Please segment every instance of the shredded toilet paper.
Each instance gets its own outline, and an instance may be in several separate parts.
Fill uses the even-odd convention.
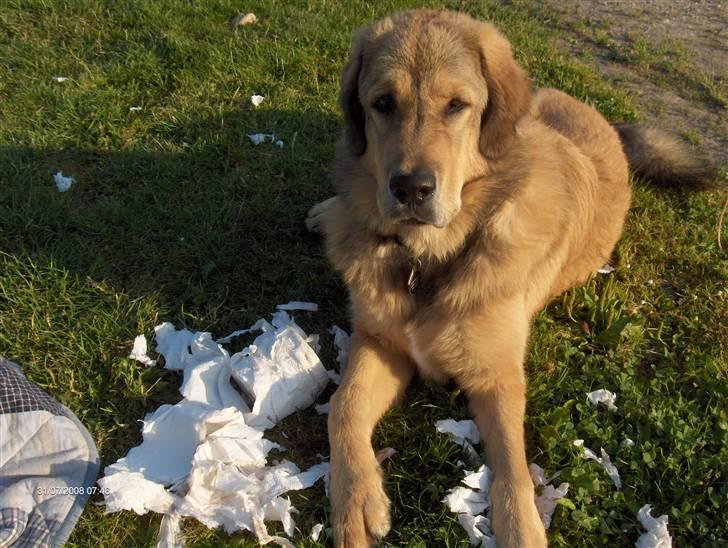
[[[646,503],[638,512],[638,519],[647,532],[642,534],[635,544],[636,548],[672,548],[672,540],[667,529],[668,521],[668,515],[663,515],[658,518],[651,517],[651,506]]]
[[[133,347],[131,352],[129,358],[140,362],[150,367],[156,365],[156,360],[151,359],[147,354],[147,341],[145,335],[138,335],[134,340]]]
[[[584,447],[583,457],[586,459],[590,459],[595,461],[602,466],[612,480],[615,486],[620,489],[622,485],[621,479],[618,470],[611,461],[610,457],[602,447],[601,450],[601,458],[588,448]]]
[[[156,351],[164,357],[164,368],[182,373],[181,393],[184,399],[173,405],[163,405],[143,419],[142,443],[106,469],[98,484],[104,489],[107,512],[130,510],[140,514],[150,511],[164,514],[157,546],[171,547],[183,545],[180,517],[192,517],[212,528],[221,528],[230,533],[245,530],[253,532],[261,544],[274,542],[282,546],[294,546],[286,538],[269,535],[264,521],[279,521],[289,538],[294,533],[295,523],[291,515],[296,511],[284,493],[307,488],[328,474],[329,464],[324,461],[302,472],[294,463],[287,460],[269,462],[270,451],[286,451],[282,446],[264,438],[264,431],[293,412],[310,406],[329,382],[329,376],[315,352],[317,338],[308,336],[289,316],[285,310],[317,310],[314,303],[293,302],[280,306],[270,322],[261,319],[252,327],[215,341],[210,333],[176,329],[168,322],[155,327]],[[253,344],[232,356],[220,345],[241,333],[260,332]],[[146,339],[142,335],[135,340],[131,356],[149,366],[153,361],[146,354]]]
[[[617,398],[616,394],[608,390],[604,389],[601,389],[594,391],[587,394],[587,399],[592,405],[596,406],[600,403],[602,403],[611,411],[616,411],[617,409],[615,403]]]
[[[53,176],[54,182],[58,191],[60,192],[64,192],[68,191],[75,182],[76,182],[74,178],[69,176],[64,176],[62,171],[54,173]]]

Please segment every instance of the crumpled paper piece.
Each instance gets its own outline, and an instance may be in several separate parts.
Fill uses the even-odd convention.
[[[262,319],[243,333],[261,329],[262,333],[248,348],[232,356],[208,333],[177,330],[167,322],[155,327],[156,349],[164,358],[164,368],[181,372],[184,378],[180,390],[184,398],[176,405],[164,405],[143,419],[143,442],[106,469],[99,483],[104,489],[107,512],[131,510],[141,514],[151,511],[165,514],[158,541],[160,547],[180,546],[183,541],[180,528],[180,517],[194,517],[210,527],[221,527],[229,532],[245,529],[255,533],[260,543],[275,542],[283,546],[293,546],[287,539],[268,535],[265,520],[279,520],[288,535],[293,535],[295,524],[290,514],[296,511],[284,493],[309,487],[328,473],[329,463],[323,462],[302,472],[289,460],[268,465],[268,453],[274,449],[285,451],[283,447],[263,437],[263,431],[288,414],[311,404],[330,380],[311,345],[316,339],[307,336],[283,310],[278,310],[270,323]],[[231,379],[242,382],[244,391],[251,398],[252,410],[231,383]],[[315,304],[293,302],[282,308],[314,310]],[[272,392],[278,400],[270,402]]]
[[[313,526],[311,531],[310,536],[313,541],[318,541],[318,540],[323,529],[323,525],[322,523],[318,523]]]
[[[482,463],[480,456],[473,446],[480,442],[480,434],[477,425],[471,420],[456,421],[452,419],[445,420],[437,421],[435,426],[438,431],[442,433],[450,434],[453,441],[462,447],[469,461],[471,466],[476,466]]]
[[[617,469],[611,461],[610,457],[602,447],[601,450],[601,458],[588,448],[584,447],[583,457],[586,459],[590,459],[595,461],[602,466],[612,480],[615,486],[619,489],[621,489],[622,483]],[[574,445],[579,446],[583,446],[583,440],[575,440]],[[576,442],[582,442],[579,444]]]
[[[266,429],[275,425],[278,421],[297,410],[310,406],[329,382],[329,378],[323,365],[307,341],[308,336],[290,319],[285,311],[281,310],[274,314],[272,324],[261,319],[254,327],[262,331],[253,344],[232,357],[230,363],[233,377],[246,395],[254,402],[251,412],[246,415],[246,423],[252,426]]]
[[[74,178],[69,176],[64,176],[62,171],[54,173],[53,176],[54,182],[58,191],[60,192],[64,192],[68,191],[75,182],[76,182]]]
[[[482,465],[476,472],[465,471],[466,475],[462,482],[468,487],[458,486],[450,490],[442,502],[454,513],[458,514],[458,521],[468,535],[473,546],[480,544],[484,546],[495,546],[493,534],[490,528],[490,520],[486,517],[478,515],[490,507],[490,501],[489,492],[492,479],[492,473],[486,465]]]
[[[602,403],[611,411],[616,411],[617,409],[615,402],[617,397],[615,393],[605,389],[600,389],[595,391],[594,391],[587,394],[587,399],[592,405],[596,406],[600,403]]]
[[[529,473],[535,486],[542,486],[541,494],[536,494],[535,500],[535,504],[545,528],[549,529],[552,517],[557,505],[556,500],[565,497],[568,492],[569,484],[565,481],[557,487],[550,485],[551,479],[547,479],[543,468],[532,462],[529,466]]]
[[[252,95],[251,95],[250,99],[252,104],[256,107],[258,107],[265,99],[265,97],[261,95],[256,94]]]
[[[607,263],[597,270],[597,273],[602,274],[609,274],[615,271],[614,267]]]
[[[262,133],[257,133],[253,134],[246,134],[252,144],[256,146],[266,141],[273,143],[280,148],[283,148],[284,144],[283,140],[279,139],[272,133],[268,134]]]
[[[667,529],[668,521],[668,515],[663,515],[658,518],[651,517],[651,505],[645,504],[638,512],[638,519],[647,532],[642,534],[635,544],[636,548],[672,548],[672,540]]]
[[[329,328],[329,332],[334,338],[334,343],[337,349],[337,362],[339,366],[339,371],[342,376],[345,371],[349,353],[351,346],[351,336],[344,330],[336,325],[334,325]]]
[[[231,19],[230,24],[233,27],[248,25],[257,22],[257,18],[254,13],[250,12],[251,13],[244,13],[239,14]]]
[[[131,352],[128,357],[150,367],[156,365],[156,360],[151,359],[147,354],[147,341],[145,335],[138,335],[134,340],[133,347]]]

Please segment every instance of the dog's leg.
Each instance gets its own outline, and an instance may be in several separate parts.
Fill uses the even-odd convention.
[[[533,548],[546,546],[545,531],[534,503],[534,487],[528,471],[525,451],[524,424],[526,400],[523,364],[529,328],[529,322],[522,299],[517,298],[506,302],[489,304],[487,311],[468,322],[463,334],[468,342],[467,356],[464,362],[470,364],[461,371],[457,380],[467,395],[470,409],[481,432],[489,465],[493,472],[493,483],[490,491],[493,511],[493,528],[499,548]]]
[[[356,548],[368,546],[389,532],[389,501],[383,489],[381,471],[371,444],[371,438],[375,425],[383,414],[401,397],[414,372],[413,366],[406,357],[384,347],[371,338],[358,334],[355,330],[346,371],[341,385],[331,399],[328,423],[331,457],[331,501],[334,544],[338,547]]]

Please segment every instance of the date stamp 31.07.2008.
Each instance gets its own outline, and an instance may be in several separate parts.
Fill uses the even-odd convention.
[[[58,485],[54,486],[39,486],[35,488],[36,495],[47,496],[68,496],[87,495],[89,496],[99,494],[106,495],[110,493],[110,489],[97,486],[67,486]]]

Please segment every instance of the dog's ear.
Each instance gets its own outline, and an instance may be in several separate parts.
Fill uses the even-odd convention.
[[[514,139],[516,122],[528,111],[530,101],[529,84],[524,71],[515,63],[509,42],[493,25],[486,23],[478,23],[478,36],[482,69],[488,90],[488,102],[481,120],[480,149],[485,158],[494,159],[504,154]]]
[[[346,141],[353,154],[357,156],[364,154],[367,145],[365,131],[365,117],[363,108],[359,98],[359,90],[358,81],[362,68],[364,43],[367,37],[369,29],[362,29],[355,36],[350,56],[343,70],[341,79],[339,100],[345,123],[345,135]]]

